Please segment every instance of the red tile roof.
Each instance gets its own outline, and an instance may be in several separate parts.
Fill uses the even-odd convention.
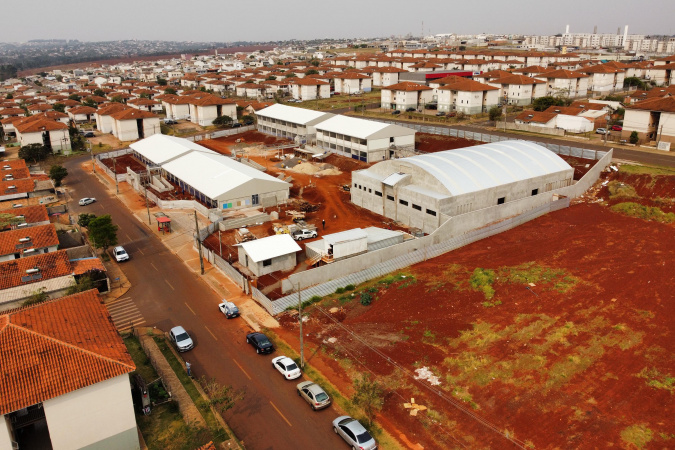
[[[468,91],[469,92],[479,92],[493,90],[498,90],[498,88],[466,78],[455,76],[448,76],[450,77],[445,77],[440,80],[435,80],[434,82],[442,81],[442,85],[439,90]]]
[[[664,112],[675,113],[675,97],[669,96],[665,97],[660,97],[649,99],[643,100],[639,102],[626,107],[626,109],[637,110],[659,111]]]
[[[59,242],[54,224],[48,224],[33,227],[17,229],[0,233],[0,255],[5,255],[23,252],[27,249],[32,248],[38,249],[53,246],[58,246]],[[30,240],[24,242],[19,239],[30,238]]]
[[[81,275],[90,271],[95,270],[106,272],[105,267],[100,259],[95,257],[90,258],[73,260],[70,262],[74,275]]]
[[[402,82],[384,87],[382,87],[382,90],[390,90],[411,91],[418,91],[431,90],[432,88],[421,84],[405,81],[407,82]]]
[[[0,290],[26,285],[37,282],[65,276],[72,274],[73,270],[67,254],[66,250],[60,250],[55,252],[39,254],[35,256],[0,262]],[[24,278],[28,275],[26,271],[35,268],[39,269],[40,277]]]
[[[129,109],[119,111],[115,113],[110,114],[111,117],[116,120],[131,120],[151,118],[156,118],[156,115],[147,111],[145,111],[133,108],[127,108]]]
[[[92,290],[37,305],[12,311],[0,316],[0,414],[6,414],[68,393],[134,371],[135,366],[128,352],[96,290]]]
[[[36,223],[40,222],[49,221],[49,218],[46,207],[43,205],[35,205],[33,206],[26,206],[17,208],[13,208],[2,210],[0,210],[0,214],[10,214],[16,216],[23,216],[24,219],[23,222],[28,223]]]
[[[107,104],[101,105],[96,112],[99,116],[106,116],[111,115],[117,112],[122,111],[130,108],[123,104],[114,102]]]
[[[584,111],[584,108],[576,107],[551,106],[543,112],[550,113],[554,113],[574,116],[578,115]]]
[[[544,83],[544,81],[522,75],[511,74],[509,75],[500,77],[495,79],[489,80],[489,82],[494,83],[505,85],[523,85],[540,84]]]
[[[91,107],[87,106],[78,106],[72,108],[68,110],[69,113],[74,114],[92,114],[96,112],[96,108]]]
[[[546,123],[548,122],[557,116],[557,113],[543,112],[530,110],[525,110],[514,119],[528,123],[532,122],[539,123]]]
[[[14,122],[14,126],[19,133],[29,133],[45,131],[61,130],[68,129],[68,125],[45,117],[40,117],[35,119],[28,117],[18,122]]]
[[[554,70],[541,73],[537,76],[540,77],[550,79],[550,78],[565,79],[587,78],[590,76],[583,73],[562,69]]]
[[[4,181],[0,180],[0,196],[8,195],[12,194],[25,193],[33,192],[35,188],[35,184],[33,179],[29,178],[27,179],[20,179],[9,181]]]

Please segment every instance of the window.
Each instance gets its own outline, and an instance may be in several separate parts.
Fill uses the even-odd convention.
[[[505,197],[500,197],[502,198],[498,198],[498,203],[497,203],[498,205],[506,203],[505,202]]]
[[[390,137],[390,141],[388,142],[393,143],[394,143],[394,137]]]
[[[432,216],[436,216],[436,212],[434,210],[426,209],[426,213]]]
[[[362,187],[361,185],[358,186],[360,190]]]
[[[354,183],[354,188],[357,188],[357,183]]]
[[[382,197],[383,196],[382,192],[376,191],[375,190],[375,195],[379,197]]]
[[[412,204],[412,208],[416,210],[421,211],[422,207],[421,209],[421,206],[414,204]]]
[[[408,201],[407,201],[400,199],[399,198],[399,202],[401,205],[408,206]]]
[[[387,200],[394,201],[394,197],[390,195],[387,195]]]
[[[272,265],[272,260],[270,259],[268,259],[263,261],[263,267],[267,267]]]
[[[259,203],[259,194],[253,194],[251,199],[252,205],[258,205]]]
[[[368,191],[370,193],[372,193],[372,189],[369,188]]]
[[[538,194],[538,189],[533,189],[532,192],[532,194],[530,195],[534,196]]]

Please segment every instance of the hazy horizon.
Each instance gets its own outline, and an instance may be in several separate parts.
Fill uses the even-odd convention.
[[[637,6],[633,0],[615,0],[610,4],[582,0],[568,0],[563,8],[546,3],[523,0],[502,1],[484,0],[462,3],[433,0],[414,5],[400,0],[343,1],[338,4],[328,3],[320,7],[308,0],[288,0],[284,2],[261,0],[254,5],[230,4],[214,0],[200,0],[190,3],[174,0],[155,2],[120,0],[102,7],[86,6],[79,0],[60,0],[55,2],[43,0],[38,8],[22,8],[25,3],[13,2],[2,9],[6,17],[24,19],[6,21],[0,29],[0,42],[23,42],[39,39],[62,39],[86,41],[149,40],[210,42],[303,40],[333,38],[385,37],[407,35],[419,36],[424,23],[424,34],[542,34],[551,35],[564,32],[567,24],[573,33],[591,33],[596,25],[599,33],[616,33],[617,29],[629,25],[629,34],[672,35],[675,31],[672,19],[675,3],[671,0],[644,0]]]

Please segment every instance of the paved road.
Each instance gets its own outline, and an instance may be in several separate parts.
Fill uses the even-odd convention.
[[[98,201],[92,205],[81,207],[74,202],[70,204],[71,212],[89,212],[97,215],[110,214],[119,228],[118,235],[119,241],[131,255],[131,260],[122,264],[123,271],[133,286],[123,298],[130,298],[143,316],[147,326],[155,326],[166,331],[177,325],[184,326],[196,342],[195,349],[182,355],[192,364],[195,376],[214,377],[217,381],[246,391],[246,397],[225,415],[227,422],[248,449],[273,449],[300,448],[345,449],[345,444],[332,431],[331,422],[338,414],[332,407],[315,413],[296,394],[295,385],[302,380],[286,381],[271,365],[272,356],[259,355],[245,343],[245,334],[251,331],[242,319],[227,320],[216,308],[221,299],[154,235],[145,228],[118,199],[110,195],[108,190],[93,175],[86,173],[80,168],[83,158],[69,160],[65,165],[69,173],[66,183],[75,200],[84,197],[95,197]]]

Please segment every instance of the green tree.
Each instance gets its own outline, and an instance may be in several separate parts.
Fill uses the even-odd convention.
[[[648,89],[648,84],[644,82],[644,81],[637,77],[626,77],[628,78],[624,78],[624,88],[629,87],[635,86],[639,89],[644,90]]]
[[[102,89],[98,88],[93,91],[93,94],[94,96],[105,97],[105,93]]]
[[[22,306],[30,306],[38,304],[50,299],[44,288],[40,288],[40,289],[32,293],[29,298],[22,303]]]
[[[625,116],[625,109],[620,107],[615,112],[615,113],[619,118],[623,119]]]
[[[111,102],[122,103],[123,103],[123,99],[122,96],[118,95],[116,95],[111,98]]]
[[[160,86],[166,86],[168,83],[166,79],[159,77],[157,77],[157,84]]]
[[[69,174],[66,168],[60,165],[55,165],[50,168],[49,176],[54,182],[55,187],[60,187],[64,178]]]
[[[502,110],[501,108],[497,106],[493,106],[489,111],[489,117],[490,121],[496,122],[498,120],[502,117]]]
[[[0,230],[1,230],[10,225],[21,223],[23,222],[23,220],[18,218],[16,215],[12,214],[4,213],[0,213]]]
[[[564,106],[565,104],[564,100],[560,98],[551,96],[544,96],[546,97],[541,97],[534,100],[532,104],[535,111],[544,111],[552,106]]]
[[[9,99],[13,99],[14,97],[12,93],[7,93],[6,97],[4,98]]]
[[[250,125],[254,123],[255,123],[255,117],[251,115],[243,115],[241,118],[241,119],[245,126],[246,125]]]
[[[150,99],[150,95],[151,94],[143,92],[145,93],[141,93],[139,97],[142,98],[146,99]]]
[[[61,103],[57,103],[53,105],[53,110],[58,112],[65,113],[65,105]]]
[[[77,222],[80,227],[88,227],[91,220],[96,219],[96,214],[81,213],[78,218],[78,222]]]
[[[319,71],[315,69],[310,69],[305,72],[305,75],[314,75],[319,74]]]
[[[318,59],[314,59],[309,62],[311,66],[318,67],[320,65],[320,61]]]
[[[170,88],[166,88],[164,91],[165,94],[169,94],[176,95],[177,93],[177,92],[174,88],[168,87]]]
[[[624,100],[624,96],[622,95],[617,95],[608,95],[603,98],[603,100],[610,101],[623,102]]]
[[[62,82],[63,78],[63,76],[59,75],[55,77],[56,81],[61,82]]]
[[[89,97],[82,102],[82,103],[84,106],[88,106],[93,108],[97,108],[98,105],[97,104],[94,100]]]
[[[222,115],[213,120],[213,124],[216,125],[221,126],[225,126],[230,125],[233,121],[232,117],[226,115]]]
[[[36,163],[45,159],[51,152],[49,148],[41,144],[30,144],[26,146],[20,148],[18,154],[20,159],[28,160]]]
[[[118,225],[113,224],[111,216],[106,214],[95,218],[90,221],[88,225],[89,233],[89,237],[95,247],[101,249],[106,252],[109,247],[117,245],[118,241],[117,236]]]
[[[276,80],[277,78],[277,77],[273,75],[269,75],[266,79],[267,80]]]
[[[294,73],[288,73],[284,75],[284,78],[293,78],[298,76]]]
[[[81,101],[81,96],[78,95],[73,93],[68,96],[68,99],[73,100],[78,102]]]
[[[632,144],[636,145],[639,141],[639,136],[637,132],[638,131],[632,131],[629,138],[629,142]]]
[[[384,392],[380,383],[373,379],[370,373],[362,373],[360,378],[354,379],[354,394],[351,401],[358,407],[362,408],[366,416],[367,425],[372,425],[375,414],[382,409],[384,401]]]
[[[78,279],[75,284],[70,286],[66,291],[66,295],[72,295],[77,293],[84,292],[90,290],[94,288],[94,284],[92,278],[88,275],[84,275]]]

